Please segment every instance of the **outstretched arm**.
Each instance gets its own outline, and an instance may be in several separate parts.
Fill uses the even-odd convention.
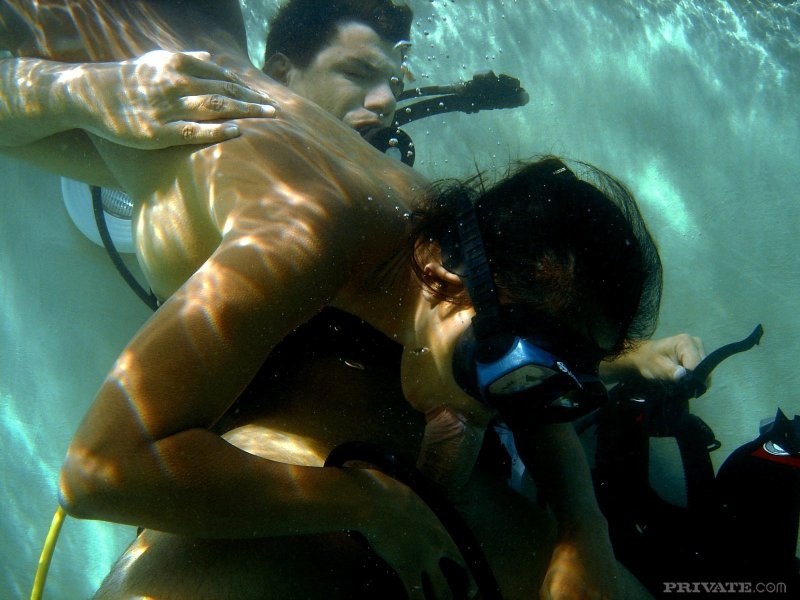
[[[540,426],[527,422],[523,414],[514,420],[515,441],[523,461],[531,470],[540,491],[554,512],[559,524],[559,534],[540,596],[547,599],[574,599],[596,597],[619,598],[621,594],[634,594],[633,589],[624,586],[635,586],[620,569],[615,559],[608,534],[607,523],[597,504],[588,462],[583,448],[571,424]],[[679,379],[687,369],[693,369],[705,355],[701,339],[684,334],[661,339],[639,342],[624,355],[601,364],[601,372],[606,382],[633,377],[669,380]]]
[[[214,63],[206,52],[174,53],[155,50],[137,59],[115,63],[60,63],[33,58],[0,60],[0,152],[26,160],[49,170],[100,185],[119,187],[84,132],[88,132],[122,145],[138,148],[153,149],[177,145],[214,143],[240,135],[238,126],[218,120],[251,117],[270,117],[275,115],[275,108],[266,96],[242,84],[234,73]]]
[[[548,599],[621,598],[618,568],[608,534],[607,523],[596,501],[589,467],[584,450],[571,424],[535,426],[526,424],[524,418],[515,421],[514,438],[521,458],[534,476],[538,491],[553,511],[558,523],[558,536],[541,591],[541,599]]]

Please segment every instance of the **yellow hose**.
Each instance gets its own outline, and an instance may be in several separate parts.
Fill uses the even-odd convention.
[[[40,556],[31,594],[31,600],[41,600],[48,572],[58,537],[66,515],[63,509],[59,506],[55,513]]]

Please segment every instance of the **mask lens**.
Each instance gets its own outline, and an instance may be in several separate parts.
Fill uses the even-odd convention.
[[[538,365],[525,365],[502,376],[488,386],[489,393],[493,395],[507,395],[533,389],[538,386],[545,380],[552,376],[557,374],[554,370]]]

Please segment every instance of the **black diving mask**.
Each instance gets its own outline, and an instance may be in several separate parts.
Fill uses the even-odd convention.
[[[498,301],[472,201],[464,194],[462,198],[457,227],[446,235],[441,244],[444,267],[461,277],[476,312],[469,327],[459,338],[453,356],[453,373],[457,383],[468,394],[502,413],[511,408],[516,414],[520,409],[541,423],[572,421],[599,407],[607,398],[605,387],[599,380],[598,366],[604,352],[570,331],[556,326],[543,315],[535,314],[520,305],[501,305]]]

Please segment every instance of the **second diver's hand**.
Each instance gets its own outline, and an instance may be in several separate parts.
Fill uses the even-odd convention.
[[[158,149],[178,145],[215,143],[239,135],[238,127],[225,120],[276,116],[276,107],[270,98],[244,84],[234,72],[215,63],[208,52],[172,52],[156,50],[132,60],[101,63],[61,63],[37,59],[5,59],[0,65],[3,71],[12,70],[14,77],[2,76],[4,102],[0,103],[0,145],[12,147],[26,145],[65,131],[81,129],[123,146],[144,149]]]
[[[378,471],[368,470],[375,481],[376,501],[371,504],[359,531],[366,539],[372,549],[396,572],[411,600],[440,599],[451,599],[453,595],[446,573],[449,562],[468,572],[465,561],[452,539],[430,508],[407,486]],[[469,581],[470,597],[476,592],[474,582]]]

